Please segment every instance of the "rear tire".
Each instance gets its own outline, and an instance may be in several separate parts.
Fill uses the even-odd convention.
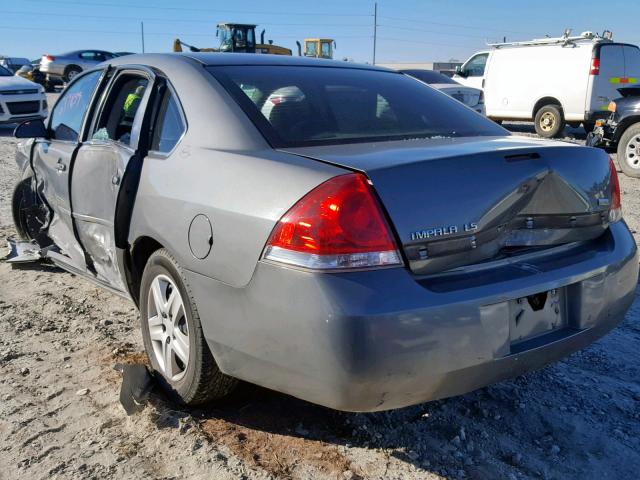
[[[159,249],[151,255],[146,265],[142,276],[140,290],[140,307],[142,334],[145,348],[151,365],[164,389],[178,402],[191,406],[203,404],[226,397],[234,390],[238,383],[236,379],[223,374],[219,369],[207,345],[203,332],[197,308],[182,269],[178,263],[166,249]]]
[[[619,166],[625,175],[635,178],[640,178],[640,123],[636,123],[627,128],[619,140],[617,150],[617,158]]]
[[[565,122],[560,105],[545,105],[536,112],[534,123],[536,132],[539,136],[546,138],[554,138],[560,135],[565,126]]]
[[[72,81],[78,74],[82,72],[82,70],[79,66],[71,65],[66,68],[64,75],[64,81],[68,83]]]

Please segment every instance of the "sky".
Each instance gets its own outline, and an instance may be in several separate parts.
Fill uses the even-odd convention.
[[[57,54],[76,49],[142,52],[141,22],[144,22],[145,52],[171,52],[174,37],[197,47],[214,47],[218,44],[215,34],[217,22],[258,23],[257,33],[265,29],[267,39],[296,51],[296,40],[302,41],[306,37],[328,37],[336,40],[335,58],[348,58],[358,62],[372,62],[374,24],[377,23],[376,63],[448,61],[452,59],[464,60],[476,51],[485,48],[487,41],[500,41],[505,37],[510,41],[561,35],[566,28],[572,28],[575,34],[585,31],[601,32],[606,29],[613,31],[614,40],[640,44],[640,30],[636,27],[640,12],[640,1],[636,0],[570,0],[550,2],[536,2],[529,0],[395,0],[377,0],[378,17],[374,20],[374,0],[324,0],[316,2],[285,0],[226,0],[0,0],[0,55],[37,58],[46,53]]]

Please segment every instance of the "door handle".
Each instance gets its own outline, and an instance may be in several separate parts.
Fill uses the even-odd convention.
[[[66,170],[66,166],[62,161],[62,159],[58,159],[58,160],[56,164],[56,170],[59,170],[57,171],[62,172]]]

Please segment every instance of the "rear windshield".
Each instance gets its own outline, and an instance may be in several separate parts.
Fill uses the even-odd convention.
[[[0,67],[0,76],[11,76],[13,75],[12,72],[5,68],[1,66]]]
[[[439,137],[499,136],[509,135],[505,130],[451,98],[400,73],[351,68],[282,66],[213,66],[207,68],[234,98],[274,147],[287,147]]]
[[[411,76],[420,80],[428,84],[458,84],[457,82],[446,76],[440,73],[435,71],[423,70],[401,70],[401,72]]]

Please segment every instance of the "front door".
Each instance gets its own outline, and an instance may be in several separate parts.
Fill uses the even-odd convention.
[[[90,136],[79,151],[74,166],[71,188],[74,221],[80,241],[87,255],[90,266],[98,280],[120,291],[126,291],[118,260],[115,236],[116,226],[116,207],[120,190],[129,172],[127,168],[133,158],[140,159],[140,150],[146,143],[146,138],[141,132],[147,104],[152,96],[154,75],[149,71],[124,70],[116,74],[108,90],[105,101],[98,112],[92,125]]]
[[[43,195],[52,211],[48,232],[49,236],[67,258],[68,263],[81,271],[85,271],[85,257],[74,233],[71,217],[71,209],[69,191],[69,174],[74,157],[81,144],[81,134],[86,114],[104,71],[99,70],[85,74],[69,85],[56,104],[51,113],[48,128],[50,138],[38,140],[33,153],[33,163],[38,189]]]
[[[485,71],[489,53],[479,53],[470,58],[462,67],[461,70],[462,75],[453,76],[455,80],[463,85],[483,90],[484,86]]]

